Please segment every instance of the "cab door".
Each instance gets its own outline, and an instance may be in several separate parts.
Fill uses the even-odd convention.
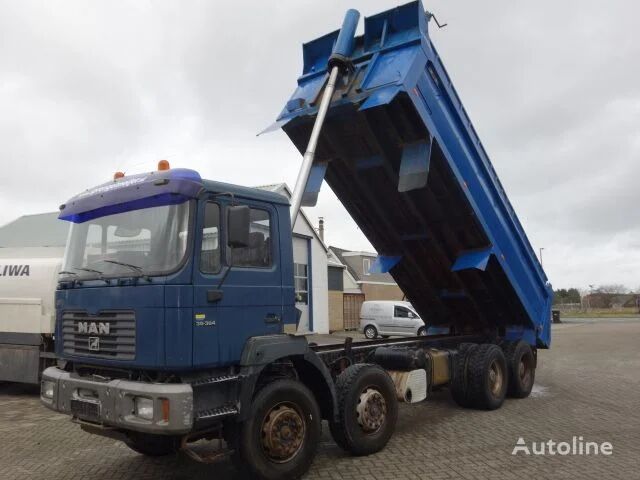
[[[219,197],[214,201],[204,202],[200,212],[201,221],[199,233],[200,241],[196,243],[198,268],[194,268],[194,365],[222,366],[238,362],[247,339],[251,337],[279,333],[283,331],[283,293],[280,264],[277,210],[270,204],[256,201],[242,200],[241,204],[249,207],[249,240],[246,246],[232,248],[228,245],[226,229],[231,198]]]
[[[381,335],[394,335],[397,330],[396,320],[394,316],[394,309],[392,304],[386,303],[382,303],[379,305],[374,305],[375,310],[377,319],[378,330]]]
[[[413,335],[415,330],[415,317],[412,311],[405,306],[397,305],[393,305],[393,330],[395,334],[406,336]]]
[[[220,364],[232,364],[238,362],[246,342],[250,337],[282,333],[283,329],[283,292],[277,210],[269,203],[242,200],[242,204],[249,207],[249,238],[246,246],[225,249],[225,260],[228,271],[222,288],[223,296],[218,304],[220,355]]]
[[[225,251],[223,238],[222,223],[224,205],[214,199],[199,202],[194,247],[195,252],[193,274],[194,304],[192,323],[193,345],[193,366],[215,366],[219,364],[220,357],[219,334],[219,288],[224,276],[224,264],[223,260]]]

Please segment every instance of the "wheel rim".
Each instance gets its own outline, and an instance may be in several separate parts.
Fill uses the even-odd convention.
[[[489,387],[494,397],[500,396],[503,386],[504,382],[504,378],[502,369],[497,361],[493,361],[490,366],[489,373]]]
[[[365,331],[365,336],[368,338],[374,338],[375,336],[375,329],[374,331],[373,327],[367,327],[367,328]]]
[[[276,405],[266,414],[263,420],[261,429],[262,447],[264,453],[270,460],[276,463],[284,463],[289,461],[298,454],[303,445],[306,431],[306,425],[302,415],[296,407],[296,406],[288,402],[284,402]]]
[[[418,336],[426,336],[426,329],[423,327],[418,330]]]
[[[518,375],[520,379],[521,385],[526,388],[528,387],[531,382],[532,378],[532,363],[528,357],[524,356],[520,360],[518,368]]]
[[[387,408],[386,402],[381,392],[374,388],[368,387],[360,394],[356,410],[358,423],[363,431],[367,434],[373,434],[380,430],[386,420]]]

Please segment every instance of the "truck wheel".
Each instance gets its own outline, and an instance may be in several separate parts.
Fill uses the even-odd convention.
[[[355,455],[368,455],[379,451],[384,448],[394,431],[398,414],[398,407],[394,383],[386,372],[381,367],[371,364],[357,364],[349,367],[339,375],[336,384],[336,390],[338,405],[337,421],[329,421],[331,433],[334,439],[339,446]]]
[[[308,471],[314,458],[319,442],[321,431],[321,415],[316,401],[309,389],[299,382],[283,378],[267,385],[258,392],[252,402],[248,419],[237,425],[237,434],[232,435],[234,452],[234,463],[248,478],[273,479],[293,479],[298,478]]]
[[[450,392],[454,401],[461,407],[466,408],[471,407],[471,401],[468,395],[468,371],[467,367],[470,355],[478,348],[478,344],[464,343],[459,345],[453,364],[453,368],[452,377],[450,385]]]
[[[179,437],[171,436],[148,434],[136,432],[128,432],[127,439],[123,441],[129,448],[136,452],[144,455],[153,457],[164,456],[176,453],[180,448],[180,441]]]
[[[367,339],[374,339],[377,337],[378,333],[376,328],[372,325],[367,325],[364,330],[364,334]]]
[[[494,344],[481,344],[469,354],[467,366],[467,395],[471,406],[478,409],[493,410],[499,408],[502,404],[506,395],[508,379],[508,372],[505,358],[502,349]]]
[[[524,398],[528,397],[532,389],[535,379],[535,360],[533,352],[530,345],[522,341],[510,342],[505,345],[504,352],[509,373],[507,394],[511,397],[518,398]]]

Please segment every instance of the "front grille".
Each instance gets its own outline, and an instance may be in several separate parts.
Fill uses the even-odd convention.
[[[96,315],[90,315],[85,312],[67,311],[62,314],[62,328],[63,350],[65,354],[109,358],[120,360],[135,360],[135,335],[136,325],[134,311],[103,311]]]

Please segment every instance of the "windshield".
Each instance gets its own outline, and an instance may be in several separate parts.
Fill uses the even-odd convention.
[[[153,275],[167,274],[177,268],[185,256],[187,244],[190,201],[181,204],[161,206],[115,214],[72,225],[65,254],[62,277],[67,278],[82,279],[119,276]]]

